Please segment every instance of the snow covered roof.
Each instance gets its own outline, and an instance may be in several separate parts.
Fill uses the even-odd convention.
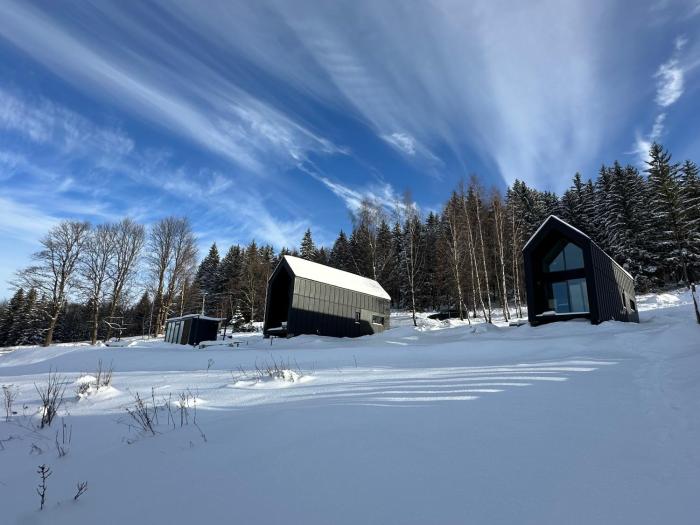
[[[222,321],[226,319],[220,318],[210,317],[205,315],[199,314],[189,314],[178,317],[167,318],[165,322],[182,320],[190,318],[198,318],[203,320],[218,321]]]
[[[377,281],[348,272],[340,270],[324,265],[293,256],[285,255],[284,258],[294,274],[299,277],[347,289],[388,300],[390,300],[390,296]]]

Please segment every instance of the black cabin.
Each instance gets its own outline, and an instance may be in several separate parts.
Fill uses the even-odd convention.
[[[543,223],[524,246],[523,251],[529,322],[533,325],[576,318],[588,318],[594,325],[609,320],[639,322],[634,287],[634,278],[602,250],[589,236],[552,214]]]
[[[268,280],[264,325],[264,335],[289,337],[301,334],[313,334],[340,337],[354,337],[377,333],[389,328],[390,297],[377,281],[296,257],[284,256]]]
[[[191,314],[180,317],[172,318],[166,320],[165,336],[165,342],[188,345],[197,345],[203,341],[215,341],[218,335],[219,325],[222,319],[209,317],[197,314]]]

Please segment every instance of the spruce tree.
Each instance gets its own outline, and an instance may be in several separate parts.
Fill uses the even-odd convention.
[[[130,335],[146,335],[149,331],[149,321],[151,321],[152,305],[148,291],[144,291],[140,299],[131,312],[129,318],[129,331]]]
[[[315,261],[317,257],[317,250],[314,242],[312,236],[310,229],[307,229],[305,233],[301,242],[300,251],[300,257],[307,260],[311,261]]]
[[[646,170],[650,191],[650,200],[651,218],[654,223],[654,238],[652,244],[653,253],[659,272],[661,281],[677,280],[688,281],[687,263],[686,258],[688,235],[683,215],[683,199],[679,177],[679,165],[671,162],[672,157],[659,143],[653,143],[650,149]]]
[[[352,257],[350,248],[350,244],[343,230],[341,230],[331,250],[329,257],[329,265],[335,268],[345,271],[353,271]]]
[[[18,344],[18,334],[23,327],[21,315],[25,300],[25,296],[23,288],[18,288],[14,295],[10,300],[6,310],[5,316],[0,327],[0,346],[14,346]]]
[[[206,313],[216,314],[216,307],[220,301],[219,292],[220,279],[218,273],[220,260],[216,243],[213,243],[207,255],[200,264],[193,285],[195,290],[192,297],[193,304],[189,307],[193,311],[200,312],[204,304],[204,310],[202,313]]]
[[[233,308],[241,299],[241,285],[243,262],[243,251],[239,245],[233,245],[229,249],[225,256],[220,262],[218,274],[219,286],[221,293],[222,316],[228,318],[233,314]]]
[[[694,282],[700,281],[700,175],[698,167],[694,162],[687,160],[682,164],[680,169],[683,213],[682,217],[687,233],[687,259],[689,278]]]
[[[37,345],[41,343],[42,339],[42,322],[40,310],[40,306],[36,289],[32,288],[26,295],[21,309],[20,318],[20,322],[13,329],[15,336],[18,345]]]

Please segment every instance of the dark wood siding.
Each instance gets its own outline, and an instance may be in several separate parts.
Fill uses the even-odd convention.
[[[597,309],[597,315],[592,321],[598,323],[611,320],[639,322],[638,313],[636,309],[636,302],[633,279],[595,244],[591,242],[590,247],[592,266],[591,277],[594,283]],[[631,306],[631,301],[635,301],[635,310]]]
[[[529,322],[534,325],[554,321],[570,319],[576,317],[587,317],[595,324],[610,320],[639,322],[639,317],[637,312],[633,278],[588,237],[558,218],[550,216],[536,233],[528,242],[523,251]],[[538,316],[546,309],[543,284],[546,279],[542,269],[543,255],[558,242],[564,239],[572,242],[582,249],[584,260],[584,272],[589,305],[589,314],[581,315],[573,313],[571,315],[561,314],[554,316]],[[563,280],[573,277],[564,275],[568,272],[559,272]]]

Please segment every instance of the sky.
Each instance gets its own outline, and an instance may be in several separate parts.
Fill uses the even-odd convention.
[[[203,251],[214,241],[222,248],[252,240],[280,247],[297,245],[308,227],[319,244],[331,245],[339,230],[350,228],[350,214],[367,197],[390,208],[408,190],[422,210],[438,210],[459,181],[475,173],[486,188],[503,188],[518,178],[542,190],[564,191],[576,171],[593,178],[601,164],[619,160],[641,166],[650,142],[659,140],[679,159],[700,159],[700,0],[612,1],[498,1],[287,0],[142,2],[72,1],[41,2],[4,0],[0,8],[0,299],[12,293],[7,283],[16,269],[28,264],[41,236],[60,219],[75,218],[100,223],[131,217],[147,225],[172,214],[190,217]]]

